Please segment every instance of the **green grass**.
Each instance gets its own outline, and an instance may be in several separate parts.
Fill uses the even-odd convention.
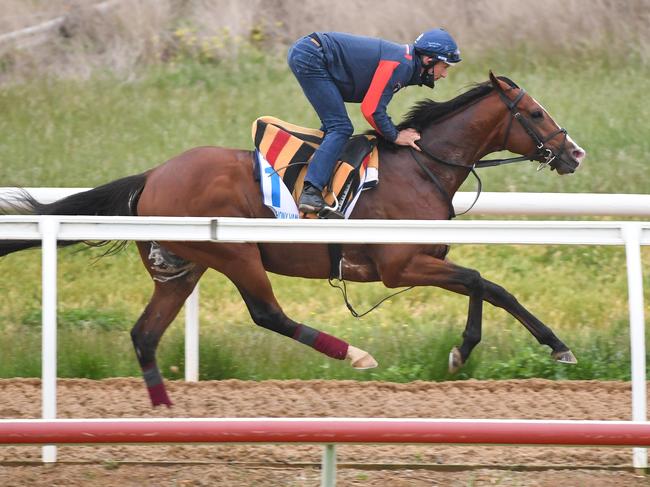
[[[380,368],[362,373],[353,371],[346,363],[333,361],[304,346],[253,325],[235,288],[222,276],[211,271],[201,282],[201,323],[200,376],[205,379],[231,378],[252,379],[326,378],[399,381],[451,379],[446,371],[447,355],[451,347],[459,344],[466,316],[467,298],[433,288],[418,288],[394,298],[360,321],[351,317],[343,305],[339,292],[320,281],[271,276],[277,296],[289,316],[335,335],[371,352],[381,364]],[[623,248],[590,246],[492,246],[462,245],[452,249],[452,260],[480,269],[485,277],[506,285],[536,315],[554,329],[573,350],[580,361],[576,368],[553,363],[546,347],[542,347],[514,320],[502,310],[485,305],[483,339],[465,369],[455,378],[515,378],[519,377],[629,379],[629,348],[625,264]],[[90,255],[65,249],[59,253],[59,376],[98,378],[139,374],[128,331],[146,304],[152,289],[133,247],[124,254],[92,263]],[[7,257],[1,265],[13,274],[7,296],[0,306],[3,334],[0,343],[0,377],[40,376],[40,325],[39,252],[31,251]],[[166,377],[183,377],[183,317],[181,313],[161,342],[159,360]],[[366,309],[388,293],[380,284],[349,284],[351,301],[359,310]],[[647,306],[650,283],[646,275],[645,284]]]
[[[208,144],[250,148],[250,124],[259,115],[270,114],[302,125],[319,126],[315,116],[281,58],[264,59],[252,53],[232,66],[186,62],[149,68],[129,83],[106,76],[86,81],[37,80],[0,89],[0,186],[92,186],[147,169],[190,147]],[[341,337],[373,353],[381,366],[364,374],[253,324],[235,288],[224,277],[211,272],[201,282],[201,378],[345,378],[400,381],[448,379],[446,364],[450,347],[459,343],[466,316],[467,298],[436,289],[415,289],[392,300],[360,321],[350,317],[337,292],[324,282],[271,276],[276,295],[290,317]],[[450,258],[459,264],[479,269],[484,276],[507,287],[572,348],[580,362],[575,368],[555,364],[522,326],[504,312],[486,305],[483,340],[459,378],[506,378],[525,377],[629,379],[629,350],[625,256],[622,248],[589,246],[463,246],[454,246]],[[647,193],[650,183],[645,166],[650,150],[649,106],[643,102],[650,90],[648,67],[631,63],[614,68],[595,58],[566,65],[494,58],[453,69],[450,79],[439,83],[434,92],[413,87],[397,94],[389,109],[397,121],[415,101],[429,95],[440,101],[456,95],[472,82],[486,80],[490,68],[524,86],[590,154],[579,174],[561,178],[547,171],[537,173],[531,163],[481,171],[485,191],[530,191]],[[139,374],[128,331],[150,298],[152,286],[132,245],[123,255],[96,260],[101,251],[64,249],[59,252],[59,376],[96,378]],[[0,377],[40,376],[40,252],[31,251],[6,257],[0,263],[3,277],[0,281]],[[183,368],[183,317],[172,325],[160,344],[160,364],[166,377],[181,377]],[[390,292],[378,284],[351,284],[352,303],[362,311]],[[358,131],[367,130],[356,105],[349,108]],[[646,316],[650,316],[650,278],[645,271]],[[650,253],[643,249],[647,269]]]
[[[104,78],[85,82],[38,80],[0,90],[0,180],[3,185],[42,186],[92,186],[152,167],[188,148],[206,144],[251,148],[250,127],[253,119],[265,113],[300,124],[318,126],[317,119],[289,71],[279,59],[264,60],[249,59],[232,67],[191,62],[152,68],[133,83]],[[642,65],[621,66],[617,69],[612,81],[604,82],[610,68],[596,60],[573,66],[507,66],[485,60],[477,65],[453,67],[449,79],[439,82],[435,91],[412,86],[397,94],[390,106],[390,113],[396,121],[419,99],[430,95],[439,100],[448,99],[465,90],[470,83],[486,80],[490,68],[515,80],[544,105],[555,118],[590,155],[578,176],[562,178],[534,171],[532,163],[489,169],[482,172],[488,191],[647,192],[648,180],[645,176],[645,157],[650,151],[650,127],[641,121],[650,118],[650,108],[643,101],[650,90],[650,70]],[[348,108],[358,132],[368,128],[355,104]]]

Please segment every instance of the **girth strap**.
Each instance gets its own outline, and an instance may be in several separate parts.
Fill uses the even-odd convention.
[[[342,258],[342,245],[338,243],[328,243],[328,252],[330,260],[330,273],[329,271],[330,280],[333,279],[342,280],[342,274],[340,265]]]

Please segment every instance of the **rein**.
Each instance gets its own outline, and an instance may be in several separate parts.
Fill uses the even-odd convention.
[[[510,100],[500,88],[496,90],[511,114],[502,146],[505,150],[514,120],[517,120],[535,144],[535,150],[531,155],[499,159],[487,159],[477,161],[470,166],[460,164],[439,158],[416,140],[415,143],[427,157],[436,162],[446,166],[468,170],[473,174],[477,181],[477,191],[476,196],[469,208],[460,214],[456,214],[453,205],[452,197],[438,178],[417,156],[417,151],[413,147],[409,147],[411,155],[418,165],[436,187],[441,195],[446,199],[449,210],[448,219],[468,213],[474,207],[480,196],[482,189],[482,182],[476,170],[481,168],[492,167],[523,161],[534,161],[536,157],[543,159],[537,170],[541,170],[565,152],[567,135],[566,129],[561,128],[544,138],[540,137],[528,120],[524,118],[517,109],[517,105],[525,95],[525,90],[521,88],[514,100]],[[354,317],[359,318],[371,312],[389,298],[410,290],[413,286],[400,290],[383,298],[379,302],[363,313],[358,313],[349,302],[345,281],[342,277],[339,260],[338,277],[333,272],[328,281],[331,286],[339,289],[343,296],[345,304]],[[543,146],[558,134],[564,134],[561,150],[557,153],[550,149]],[[334,278],[341,282],[342,286],[333,283]]]
[[[434,184],[442,195],[446,200],[449,211],[448,215],[448,219],[452,219],[459,215],[455,213],[453,205],[452,198],[442,184],[436,175],[417,158],[415,149],[411,147],[410,152],[416,162]],[[474,206],[480,195],[482,187],[482,182],[475,170],[475,166],[466,166],[450,162],[439,158],[433,154],[419,143],[417,140],[416,143],[423,153],[433,160],[441,164],[458,168],[469,169],[477,180],[478,186],[476,198],[468,210],[460,214],[461,215],[466,213]]]
[[[446,200],[449,210],[448,220],[467,213],[474,207],[479,198],[482,190],[482,182],[475,169],[498,166],[523,161],[534,161],[536,157],[544,159],[538,166],[538,171],[549,165],[552,161],[561,156],[565,152],[567,133],[566,129],[560,128],[546,137],[542,139],[529,121],[523,117],[517,109],[518,104],[527,92],[522,87],[514,100],[510,100],[500,88],[497,92],[511,114],[502,146],[505,150],[511,129],[513,120],[517,120],[536,145],[534,153],[528,156],[520,156],[508,158],[479,160],[470,166],[460,164],[442,159],[436,156],[419,142],[415,141],[421,152],[437,163],[452,167],[469,170],[477,180],[477,191],[476,196],[469,208],[460,214],[456,214],[453,205],[452,198],[442,184],[436,175],[417,158],[415,149],[410,146],[410,153],[418,165],[434,184],[438,190]],[[561,149],[557,154],[550,148],[544,147],[546,143],[559,134],[564,134]]]

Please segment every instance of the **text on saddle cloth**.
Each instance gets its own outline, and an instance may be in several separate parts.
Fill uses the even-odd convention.
[[[253,123],[252,134],[256,149],[255,154],[255,176],[260,182],[265,203],[275,214],[277,218],[298,218],[299,214],[296,203],[302,191],[307,165],[323,138],[323,131],[296,126],[273,117],[260,117]],[[358,135],[351,138],[346,145],[328,186],[324,188],[323,195],[327,204],[336,207],[336,211],[349,217],[362,191],[376,186],[378,182],[378,159],[375,136]]]

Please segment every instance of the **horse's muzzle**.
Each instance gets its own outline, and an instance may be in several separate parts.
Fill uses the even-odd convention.
[[[572,174],[578,169],[579,165],[578,161],[570,157],[564,155],[556,159],[551,165],[551,169],[555,169],[559,175]]]
[[[577,170],[586,156],[586,152],[569,137],[568,136],[566,142],[567,146],[561,155],[555,159],[551,165],[552,169],[555,169],[559,175],[572,174]]]

